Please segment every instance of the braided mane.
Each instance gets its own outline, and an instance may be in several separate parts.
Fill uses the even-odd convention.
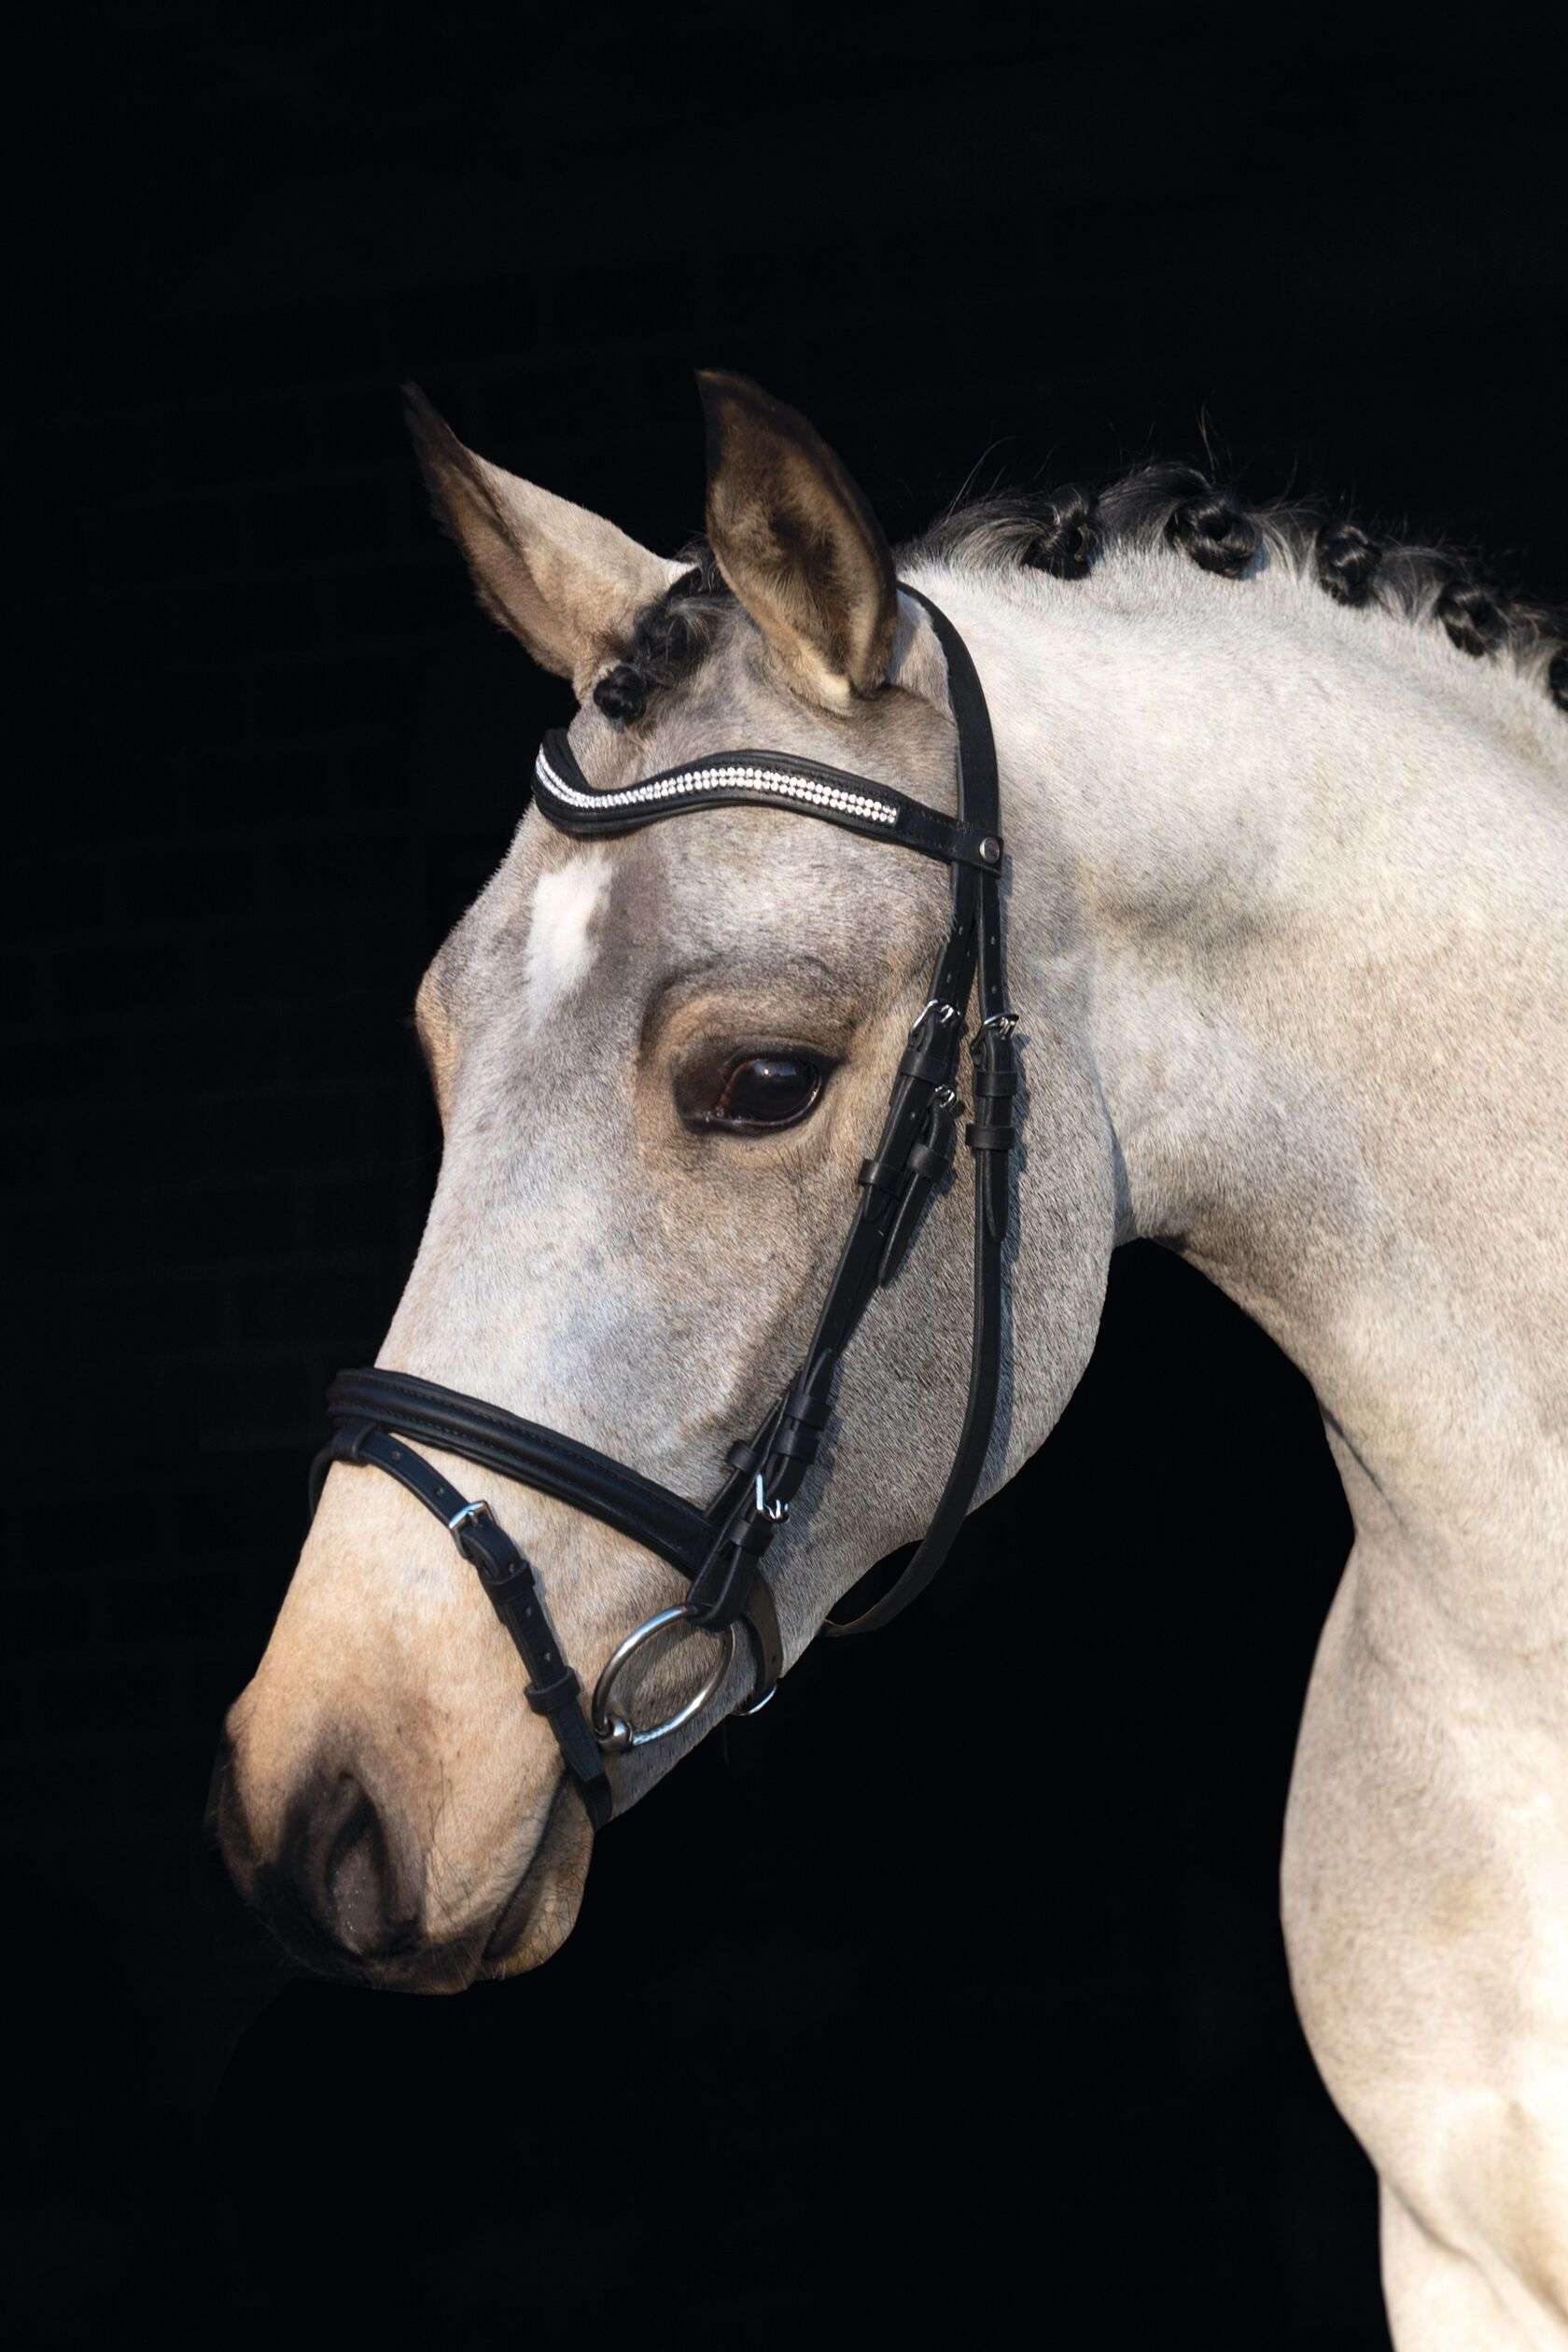
[[[1116,545],[1166,543],[1207,571],[1240,581],[1264,552],[1281,556],[1345,607],[1381,607],[1418,623],[1438,623],[1457,648],[1475,658],[1495,657],[1539,679],[1557,708],[1568,711],[1568,615],[1495,587],[1464,553],[1438,544],[1413,542],[1370,530],[1312,500],[1288,500],[1251,507],[1193,466],[1156,462],[1134,469],[1097,493],[1075,484],[1040,496],[1002,493],[953,507],[902,554],[959,564],[1041,569],[1065,581],[1085,577],[1104,550]]]
[[[1496,588],[1467,556],[1453,549],[1375,532],[1317,502],[1295,499],[1251,507],[1193,466],[1154,462],[1136,468],[1097,492],[1075,484],[1043,494],[1002,493],[957,504],[898,553],[901,564],[923,559],[977,567],[1038,569],[1066,581],[1085,578],[1108,548],[1162,543],[1215,575],[1241,581],[1264,552],[1281,556],[1344,607],[1391,609],[1417,624],[1438,623],[1455,646],[1473,658],[1498,658],[1540,683],[1556,707],[1568,713],[1568,614]],[[623,659],[597,683],[594,699],[609,717],[635,722],[656,692],[680,681],[699,665],[730,598],[707,541],[697,538],[680,552],[690,568],[641,616]]]

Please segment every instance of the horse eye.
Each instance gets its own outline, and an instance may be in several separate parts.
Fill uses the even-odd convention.
[[[824,1066],[809,1055],[779,1053],[749,1057],[731,1066],[718,1099],[710,1110],[700,1116],[700,1124],[743,1131],[756,1131],[788,1127],[804,1117],[817,1103],[826,1073]]]

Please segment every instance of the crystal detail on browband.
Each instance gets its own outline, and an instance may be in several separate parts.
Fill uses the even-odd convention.
[[[753,764],[735,763],[681,771],[639,784],[616,790],[581,791],[557,775],[541,749],[537,760],[536,774],[551,793],[569,806],[593,811],[641,805],[702,791],[737,789],[770,794],[807,805],[826,806],[890,826],[897,823],[898,806],[875,797],[822,781]]]

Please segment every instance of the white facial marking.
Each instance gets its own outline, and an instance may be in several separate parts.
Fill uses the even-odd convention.
[[[607,853],[596,848],[573,859],[567,866],[542,875],[535,888],[525,958],[526,994],[532,1020],[536,1027],[582,981],[591,965],[595,947],[590,935],[594,920],[608,896],[611,869]]]

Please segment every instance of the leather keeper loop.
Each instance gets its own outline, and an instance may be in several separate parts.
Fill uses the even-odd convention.
[[[950,1025],[954,1033],[950,1042],[944,1031],[939,1030],[923,1043],[910,1043],[898,1065],[900,1074],[922,1080],[934,1085],[950,1083],[956,1067],[962,1031],[959,1023]]]
[[[581,1692],[581,1682],[573,1670],[567,1666],[560,1676],[547,1684],[538,1685],[531,1683],[525,1687],[525,1695],[529,1707],[538,1714],[548,1715],[575,1701]]]
[[[777,1532],[780,1523],[762,1514],[752,1513],[734,1540],[734,1549],[753,1559],[760,1559],[769,1548]]]
[[[1005,1152],[1012,1149],[1015,1141],[1015,1128],[1010,1126],[970,1125],[966,1129],[965,1141],[973,1152]]]
[[[773,1455],[808,1463],[814,1462],[819,1449],[820,1434],[819,1429],[787,1421],[773,1439],[771,1449]]]
[[[825,1427],[831,1414],[833,1384],[838,1360],[835,1351],[827,1348],[797,1378],[789,1393],[784,1409],[785,1420],[819,1430]]]
[[[525,1556],[505,1533],[491,1521],[469,1521],[457,1533],[457,1547],[463,1556],[478,1572],[488,1589],[503,1589],[523,1578],[531,1578],[531,1571]]]
[[[917,1141],[911,1149],[908,1165],[912,1173],[924,1183],[933,1184],[942,1179],[951,1168],[954,1155],[953,1131],[949,1127],[945,1142],[931,1143]]]
[[[906,1164],[869,1158],[862,1162],[857,1180],[861,1186],[869,1190],[889,1191],[897,1187],[903,1180],[906,1170]]]

